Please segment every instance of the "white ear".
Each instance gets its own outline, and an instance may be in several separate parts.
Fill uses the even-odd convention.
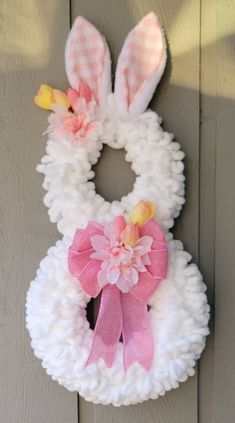
[[[93,96],[100,105],[104,105],[108,94],[111,92],[111,64],[109,50],[106,42],[104,38],[91,23],[82,17],[77,17],[69,34],[66,45],[65,52],[65,64],[67,76],[70,84],[72,88],[79,90],[80,81],[86,83],[92,92]]]
[[[126,39],[119,57],[116,71],[115,90],[115,99],[118,112],[123,118],[133,117],[145,111],[165,68],[166,60],[166,47],[164,37],[159,23],[155,14],[151,12],[142,19],[135,28],[131,31]]]

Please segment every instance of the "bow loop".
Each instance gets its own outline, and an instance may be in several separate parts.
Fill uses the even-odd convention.
[[[137,228],[128,226],[123,216],[119,216],[104,226],[90,221],[86,228],[77,230],[72,244],[69,249],[68,260],[69,270],[78,280],[83,290],[92,297],[96,297],[102,289],[101,304],[95,328],[91,350],[86,365],[102,357],[108,367],[112,367],[121,333],[123,337],[123,358],[125,371],[135,362],[141,364],[146,370],[150,369],[153,357],[153,342],[150,324],[148,316],[147,302],[162,280],[166,276],[168,255],[164,233],[157,221],[151,220]]]

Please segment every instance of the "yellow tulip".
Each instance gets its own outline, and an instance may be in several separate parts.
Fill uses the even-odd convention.
[[[130,247],[134,247],[139,238],[139,232],[138,225],[134,224],[128,224],[125,229],[123,233],[123,242],[126,244],[132,246]]]
[[[68,109],[70,107],[70,103],[67,95],[62,91],[57,89],[53,89],[52,92],[53,97],[54,101],[54,103],[64,106]]]
[[[50,86],[43,84],[40,87],[38,92],[34,99],[35,104],[39,107],[46,110],[50,110],[52,106],[52,90],[53,90]]]
[[[129,217],[132,224],[136,224],[141,225],[148,221],[148,220],[152,219],[155,214],[156,210],[156,206],[153,203],[145,201],[140,201],[134,208],[131,212]]]
[[[70,105],[67,95],[63,92],[59,90],[53,88],[45,84],[42,84],[37,94],[34,99],[35,104],[39,107],[46,110],[52,110],[52,108],[53,104],[57,104],[65,106],[67,109],[71,106]]]

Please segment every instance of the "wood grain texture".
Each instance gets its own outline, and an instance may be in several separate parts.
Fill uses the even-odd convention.
[[[11,0],[0,3],[0,21],[1,61],[0,89],[3,106],[0,113],[1,155],[0,229],[1,233],[0,246],[2,281],[0,293],[0,421],[6,423],[114,423],[128,421],[132,423],[235,423],[234,401],[235,379],[234,361],[235,343],[233,323],[235,316],[234,283],[235,266],[234,255],[235,173],[234,169],[235,157],[234,135],[235,129],[235,87],[234,83],[235,65],[234,40],[235,14],[235,0],[225,2],[190,0],[49,0]],[[50,223],[43,202],[42,178],[34,169],[44,153],[45,143],[41,135],[45,129],[47,113],[33,107],[32,99],[41,83],[45,82],[62,89],[68,87],[64,69],[64,46],[70,23],[79,13],[92,21],[105,36],[110,46],[113,62],[113,75],[123,42],[129,30],[150,10],[154,10],[160,17],[168,39],[168,62],[165,74],[150,106],[164,118],[163,127],[176,136],[186,154],[186,203],[173,231],[176,237],[184,242],[186,250],[198,261],[208,287],[209,300],[216,313],[210,324],[215,336],[210,335],[207,346],[199,365],[199,384],[197,376],[182,384],[180,388],[160,399],[129,407],[95,406],[80,399],[78,416],[76,394],[69,393],[47,376],[30,348],[30,340],[25,327],[25,297],[30,280],[34,278],[40,259],[44,257],[48,248],[60,237],[55,226]],[[105,148],[104,153],[95,170],[97,190],[109,200],[119,197],[131,189],[134,179],[122,152]],[[113,178],[105,178],[115,166],[117,170]]]
[[[64,45],[69,27],[69,2],[62,0],[38,1],[26,0],[9,0],[0,4],[0,24],[1,66],[0,88],[2,105],[0,115],[1,151],[1,192],[0,231],[1,268],[2,274],[0,296],[0,336],[1,340],[0,357],[0,421],[6,423],[77,423],[77,396],[68,392],[50,379],[42,368],[40,361],[35,358],[31,349],[29,336],[25,328],[25,299],[30,280],[34,278],[39,262],[46,254],[47,249],[60,237],[54,225],[49,222],[46,209],[43,203],[42,176],[36,173],[35,168],[44,153],[45,143],[41,135],[46,126],[47,113],[35,108],[33,104],[33,98],[40,84],[45,81],[61,88],[65,87],[64,62]]]
[[[235,209],[235,173],[234,169],[235,159],[235,144],[234,140],[235,128],[235,85],[234,81],[235,69],[235,37],[234,33],[235,23],[235,1],[227,1],[225,6],[222,2],[216,1],[217,34],[216,55],[217,90],[216,105],[216,160],[215,183],[215,311],[214,366],[214,423],[222,422],[231,423],[235,421],[234,393],[235,389],[235,370],[234,361],[235,343],[234,328],[235,310],[234,279],[235,271],[234,248],[235,227],[234,223]]]
[[[210,336],[206,351],[202,358],[200,365],[199,396],[199,423],[231,423],[235,421],[234,401],[235,373],[233,361],[235,348],[233,321],[235,316],[234,289],[234,216],[235,180],[234,163],[235,157],[234,138],[235,86],[234,82],[235,60],[234,48],[235,42],[234,30],[235,24],[234,12],[235,8],[235,1],[230,1],[223,4],[218,1],[210,0],[202,5],[201,36],[201,148],[200,161],[201,165],[200,202],[200,264],[208,286],[208,294],[213,313],[211,321],[211,328],[213,332]]]
[[[102,154],[97,164],[93,166],[93,170],[95,174],[94,182],[96,186],[96,192],[105,198],[107,201],[120,200],[122,196],[128,194],[133,188],[134,183],[136,178],[135,173],[131,169],[131,165],[125,159],[126,153],[124,149],[111,149],[109,146],[105,145],[102,150]]]
[[[186,249],[194,255],[194,259],[197,260],[198,250],[198,218],[199,148],[199,60],[200,16],[199,1],[188,2],[173,0],[150,1],[102,0],[95,2],[91,0],[72,0],[71,16],[73,21],[77,15],[82,15],[95,24],[100,31],[105,35],[110,47],[113,63],[113,76],[119,53],[126,35],[139,20],[147,13],[152,10],[161,17],[162,24],[168,37],[170,55],[165,75],[151,104],[152,108],[164,118],[164,128],[168,131],[174,133],[186,154],[187,195],[187,203],[176,226],[175,232],[178,238],[184,241]],[[197,423],[197,376],[185,383],[178,389],[155,401],[149,401],[140,405],[118,408],[102,406],[95,406],[80,399],[80,422],[102,423],[127,421],[139,423],[145,420],[149,423],[157,421],[167,423]],[[107,196],[113,197],[113,186],[108,177],[106,180],[102,180],[103,189]],[[129,182],[129,177],[121,161],[117,161],[116,165]],[[114,161],[114,153],[111,149],[106,156],[105,160]],[[125,191],[125,186],[122,181],[123,187]]]
[[[199,368],[199,423],[210,423],[214,422],[213,408],[214,406],[213,390],[214,378],[214,287],[215,228],[215,182],[216,148],[217,108],[217,73],[216,68],[217,60],[216,56],[217,40],[217,13],[214,0],[208,0],[207,3],[201,2],[201,58],[200,85],[201,99],[200,104],[201,114],[200,137],[200,197],[199,258],[200,268],[207,286],[207,292],[211,310],[210,328],[211,333],[207,341],[207,347],[200,361]]]

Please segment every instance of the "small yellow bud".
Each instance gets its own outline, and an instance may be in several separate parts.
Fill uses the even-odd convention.
[[[152,219],[155,214],[156,210],[156,206],[153,203],[145,201],[140,201],[134,208],[131,212],[129,217],[132,224],[136,224],[141,225],[148,221],[148,220]]]
[[[66,94],[60,90],[54,89],[46,84],[42,84],[37,94],[34,99],[35,104],[39,107],[45,110],[52,110],[53,103],[54,104],[58,104],[63,106],[67,108],[67,110],[70,106],[70,103]]]
[[[126,244],[132,246],[130,247],[134,247],[139,238],[139,232],[138,225],[134,224],[128,224],[125,229],[123,233],[123,242]]]
[[[52,92],[53,97],[54,101],[54,103],[64,106],[68,109],[70,107],[70,103],[67,95],[62,91],[57,89],[53,89]]]
[[[51,110],[53,102],[52,93],[53,89],[49,86],[45,84],[42,84],[40,87],[38,92],[34,99],[35,104],[39,107],[46,110]]]

